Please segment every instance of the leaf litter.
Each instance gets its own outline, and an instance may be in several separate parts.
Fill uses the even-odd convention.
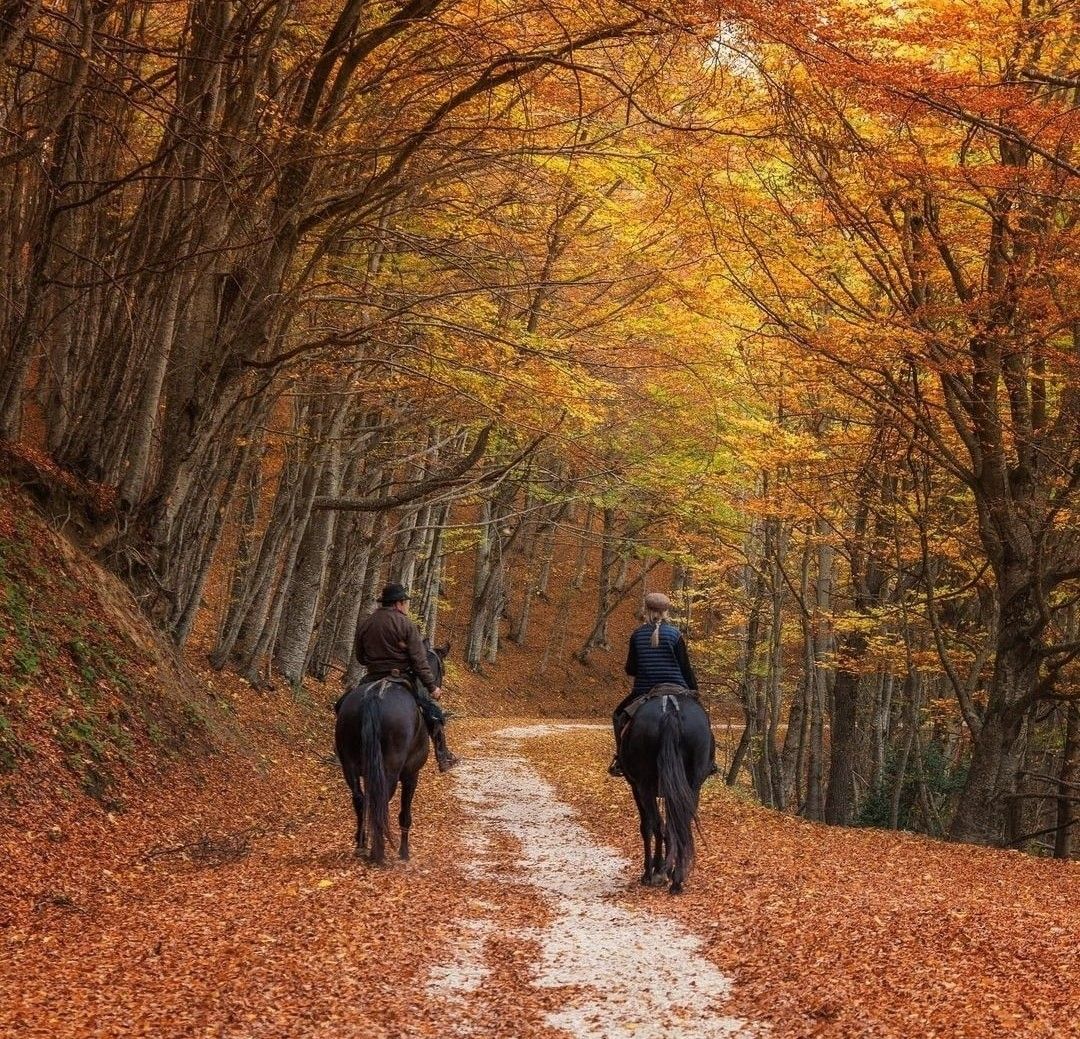
[[[622,904],[663,912],[704,937],[707,957],[734,980],[730,1012],[768,1025],[771,1036],[976,1039],[1080,1036],[1080,867],[1077,863],[1036,859],[1016,853],[941,842],[914,835],[813,824],[763,808],[713,779],[703,789],[697,865],[681,897],[626,884]],[[640,846],[635,809],[626,783],[606,775],[612,734],[607,727],[568,730],[522,744],[521,752],[595,837],[637,861]]]
[[[518,726],[498,737],[503,721],[458,721],[456,740],[478,739],[460,773],[424,772],[417,799],[413,861],[379,870],[352,857],[352,806],[329,756],[329,713],[258,694],[226,676],[214,676],[250,746],[175,765],[120,789],[127,809],[116,815],[84,797],[54,797],[23,791],[3,831],[4,859],[0,869],[0,1034],[59,1039],[78,1036],[371,1037],[487,1036],[528,1039],[604,1035],[700,1035],[730,1018],[762,1025],[774,1036],[1078,1036],[1080,873],[1076,866],[895,834],[825,828],[766,811],[713,783],[704,790],[699,864],[681,899],[637,885],[638,825],[626,785],[605,775],[611,733],[604,727]],[[645,989],[658,977],[666,1020],[619,988],[606,1006],[599,996],[614,974],[636,974]]]

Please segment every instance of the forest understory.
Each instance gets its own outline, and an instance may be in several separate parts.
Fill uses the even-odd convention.
[[[452,743],[466,760],[448,775],[425,767],[417,800],[412,861],[379,869],[353,857],[353,810],[333,753],[332,703],[341,684],[308,680],[301,691],[257,689],[233,671],[214,671],[194,645],[178,659],[134,607],[129,591],[46,526],[22,496],[0,509],[6,566],[24,566],[24,656],[7,659],[9,675],[40,667],[5,738],[18,764],[0,777],[0,1032],[45,1039],[91,1035],[272,1037],[343,1036],[667,1036],[689,1027],[698,1035],[962,1037],[1080,1035],[1075,978],[1080,965],[1080,874],[1076,864],[874,830],[826,827],[755,805],[749,784],[732,789],[715,778],[703,788],[698,864],[682,897],[639,886],[637,818],[625,783],[606,775],[611,736],[606,720],[555,721],[562,697],[521,690],[548,718],[515,717],[519,702],[455,664],[448,682]],[[597,680],[607,706],[621,683]]]

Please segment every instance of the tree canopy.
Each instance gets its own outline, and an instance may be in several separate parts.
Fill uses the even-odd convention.
[[[357,613],[388,576],[412,585],[423,626],[434,635],[452,586],[472,668],[496,661],[501,640],[525,640],[533,603],[549,590],[552,557],[580,553],[596,602],[576,654],[583,665],[609,648],[607,621],[619,604],[670,578],[712,690],[746,721],[729,780],[747,772],[763,801],[831,822],[888,825],[1071,854],[1080,798],[1078,359],[1080,12],[1066,0],[675,4],[421,0],[376,4],[355,0],[14,0],[0,4],[0,358],[0,437],[32,446],[106,502],[93,544],[178,644],[189,639],[214,580],[227,589],[210,659],[261,683],[346,666]]]

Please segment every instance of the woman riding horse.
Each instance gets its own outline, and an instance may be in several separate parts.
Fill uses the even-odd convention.
[[[617,753],[609,771],[614,775],[626,776],[639,813],[643,852],[642,884],[655,885],[670,881],[670,892],[680,893],[695,860],[694,833],[700,787],[705,779],[716,771],[715,744],[707,715],[697,698],[697,683],[682,634],[667,620],[671,605],[666,595],[653,592],[645,598],[645,622],[631,635],[626,671],[635,678],[633,688],[613,713]]]
[[[661,684],[681,687],[691,694],[697,696],[697,681],[682,634],[669,620],[671,605],[669,598],[661,592],[650,592],[644,599],[644,622],[631,634],[625,670],[634,680],[632,689],[615,708],[612,718],[615,738],[615,755],[608,771],[613,776],[624,775],[619,759],[622,735],[629,720],[627,709],[635,700],[646,695]],[[711,762],[711,773],[716,771],[715,763]]]

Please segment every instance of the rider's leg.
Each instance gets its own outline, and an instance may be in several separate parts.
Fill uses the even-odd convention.
[[[619,703],[615,708],[612,715],[612,721],[614,733],[615,753],[608,771],[612,776],[622,776],[623,772],[619,760],[621,746],[622,734],[629,720],[625,712],[628,706],[638,694],[632,689]]]
[[[621,746],[622,733],[627,722],[627,718],[623,710],[623,705],[621,702],[612,715],[615,745],[615,750],[613,759],[608,769],[608,773],[613,776],[624,776],[619,758]]]
[[[443,772],[447,771],[455,765],[459,759],[448,748],[445,735],[445,725],[446,717],[445,713],[439,705],[427,695],[418,693],[417,698],[424,720],[434,745],[436,760],[439,770]]]
[[[716,742],[710,728],[710,742],[709,767],[706,773],[706,778],[719,773],[719,768],[716,762]]]

